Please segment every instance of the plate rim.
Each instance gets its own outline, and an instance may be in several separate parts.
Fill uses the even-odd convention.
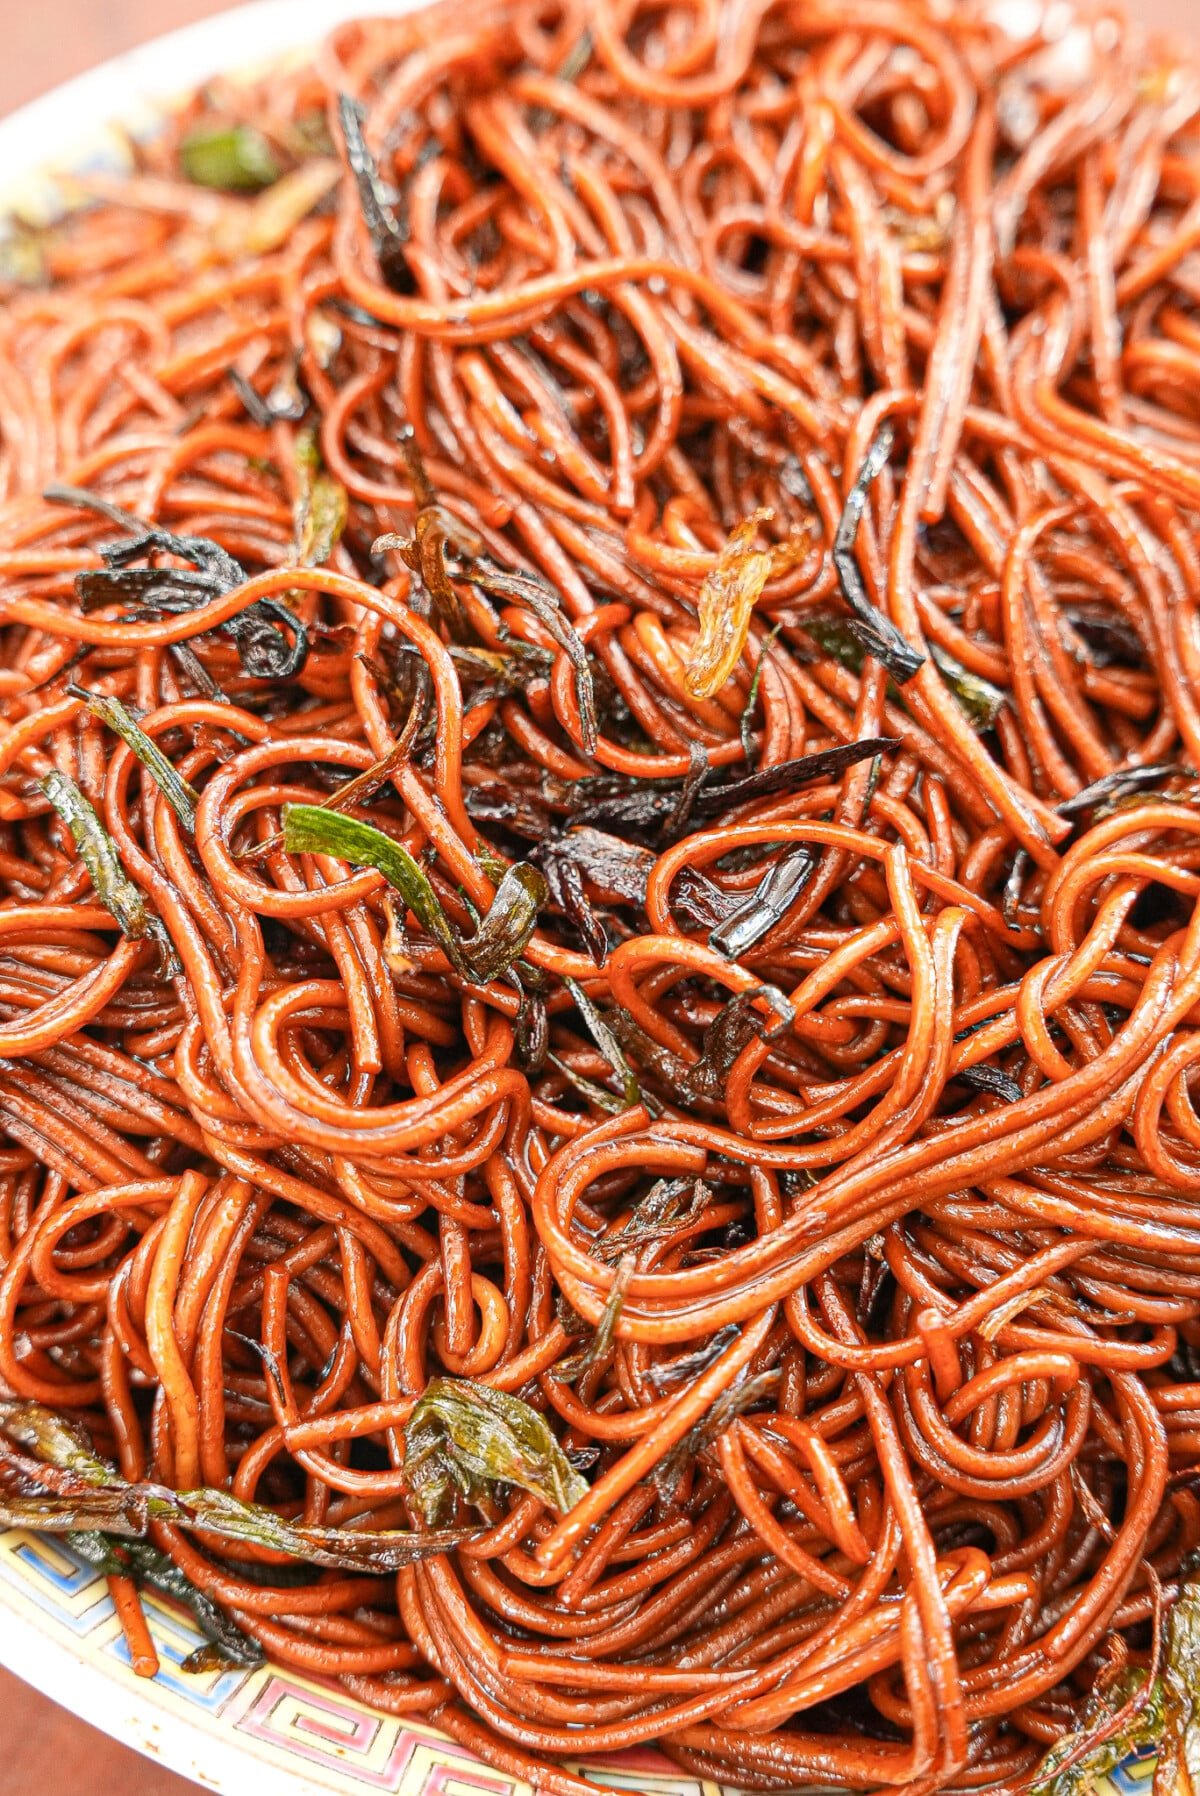
[[[218,74],[246,70],[277,57],[316,46],[329,31],[351,19],[384,16],[399,17],[419,9],[422,0],[390,0],[373,6],[369,0],[249,0],[153,37],[107,59],[32,98],[0,120],[0,200],[6,208],[9,194],[31,179],[69,173],[91,146],[87,141],[135,122],[140,111],[157,112]]]

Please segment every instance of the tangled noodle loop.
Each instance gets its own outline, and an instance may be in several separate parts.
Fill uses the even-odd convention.
[[[31,241],[37,279],[5,284],[0,326],[0,1378],[12,1394],[80,1417],[127,1480],[224,1488],[312,1527],[406,1529],[414,1520],[404,1430],[433,1379],[470,1380],[536,1409],[587,1489],[564,1510],[511,1481],[457,1502],[464,1543],[386,1576],[332,1570],[284,1583],[276,1554],[153,1523],[156,1545],[261,1648],[401,1714],[420,1713],[552,1796],[596,1787],[561,1762],[655,1742],[692,1773],[747,1788],[1017,1789],[1078,1711],[1113,1631],[1144,1664],[1157,1597],[1200,1543],[1200,786],[1200,73],[1097,16],[1015,37],[1003,8],[902,0],[518,0],[342,29],[309,67],[196,97],[125,178],[94,177],[90,204]],[[184,180],[188,134],[234,124],[260,131],[288,172],[254,200]],[[345,850],[293,847],[306,805],[350,819]],[[148,740],[175,770],[170,792],[145,759]]]

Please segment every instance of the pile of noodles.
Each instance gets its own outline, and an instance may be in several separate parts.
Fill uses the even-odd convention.
[[[75,1419],[131,1485],[230,1492],[316,1534],[454,1529],[450,1549],[355,1572],[184,1526],[155,1498],[106,1563],[140,1659],[139,1567],[173,1565],[232,1641],[435,1725],[550,1796],[596,1787],[567,1764],[654,1742],[692,1774],[743,1788],[1019,1789],[1106,1679],[1143,1697],[1200,1527],[1200,534],[1200,72],[1106,13],[898,0],[527,0],[348,27],[304,70],[198,95],[126,178],[90,177],[82,206],[49,232],[18,228],[4,250],[0,351],[0,1372],[8,1415],[32,1403]],[[504,1394],[556,1458],[558,1494],[446,1442],[480,1391]],[[44,1465],[10,1434],[0,1452],[0,1505],[75,1503],[91,1543],[102,1539],[80,1472]],[[349,833],[287,806],[318,806],[405,851],[388,877]]]

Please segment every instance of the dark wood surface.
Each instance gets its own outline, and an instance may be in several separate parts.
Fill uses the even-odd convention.
[[[3,52],[0,56],[0,115],[100,60],[169,29],[222,10],[225,0],[33,0],[29,4],[15,0],[0,7],[4,15]],[[186,1796],[196,1788],[112,1743],[8,1675],[0,1671],[0,1787],[6,1796]],[[1196,28],[1198,0],[1137,0],[1137,16],[1170,29]],[[364,11],[386,10],[365,0]]]
[[[223,10],[225,0],[32,0],[15,0],[0,7],[4,19],[3,54],[0,58],[0,115],[65,79],[129,47],[178,26]]]
[[[0,1788],[6,1796],[195,1796],[197,1786],[166,1772],[148,1760],[115,1744],[8,1674],[0,1671]]]

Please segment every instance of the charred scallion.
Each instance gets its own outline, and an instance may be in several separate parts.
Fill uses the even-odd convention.
[[[612,1349],[616,1336],[616,1329],[624,1304],[630,1280],[636,1268],[636,1256],[631,1252],[625,1254],[617,1265],[615,1277],[601,1316],[589,1343],[577,1354],[555,1367],[555,1377],[566,1383],[577,1384],[590,1372],[602,1366]]]
[[[517,862],[505,872],[490,906],[471,939],[461,945],[461,953],[472,979],[478,984],[499,977],[522,955],[536,929],[539,913],[549,897],[545,876],[528,862]]]
[[[764,669],[782,625],[776,623],[765,636],[756,659],[754,672],[739,724],[739,731],[747,763],[751,763],[753,751],[753,720]]]
[[[1175,763],[1154,763],[1118,769],[1085,786],[1056,806],[1060,815],[1073,818],[1083,816],[1103,805],[1116,803],[1139,792],[1157,790],[1168,780],[1184,771]]]
[[[579,712],[582,745],[586,753],[594,752],[598,738],[598,724],[594,682],[585,644],[563,609],[559,599],[550,586],[536,575],[519,573],[488,565],[472,567],[470,576],[472,583],[491,595],[521,606],[532,612],[562,649],[571,663],[576,704]]]
[[[1000,713],[1008,702],[1008,694],[983,676],[967,668],[937,645],[933,643],[930,653],[935,666],[962,708],[977,730],[985,731],[993,727]]]
[[[553,899],[579,932],[596,965],[602,968],[608,951],[608,938],[604,928],[588,900],[579,863],[566,853],[542,858]]]
[[[671,1451],[659,1464],[652,1475],[653,1483],[660,1500],[668,1507],[673,1504],[687,1470],[733,1423],[739,1416],[751,1410],[777,1387],[781,1376],[777,1368],[754,1375],[744,1372],[714,1403],[706,1415]]]
[[[426,469],[415,431],[407,424],[400,430],[399,445],[412,489],[415,508],[414,532],[410,538],[390,532],[375,539],[373,553],[395,550],[420,581],[453,640],[462,643],[472,634],[463,601],[452,579],[447,560],[447,550],[464,569],[472,568],[484,555],[483,539],[445,506],[441,504]]]
[[[553,886],[558,877],[553,868],[568,861],[601,890],[625,901],[640,905],[644,903],[648,879],[656,857],[647,849],[590,826],[578,826],[538,851],[537,858],[550,875]]]
[[[764,984],[730,997],[705,1031],[701,1056],[691,1063],[653,1039],[629,1014],[616,1007],[609,1014],[608,1025],[625,1051],[678,1102],[708,1108],[720,1102],[728,1073],[743,1049],[754,1039],[769,1039],[790,1025],[795,1014],[785,995],[773,986]],[[776,1021],[769,1026],[756,1006],[758,999],[767,1003],[775,1015]]]
[[[262,1663],[266,1657],[259,1644],[227,1618],[217,1604],[186,1577],[170,1559],[150,1542],[132,1539],[117,1541],[99,1533],[72,1531],[66,1535],[66,1543],[73,1552],[106,1576],[130,1576],[138,1586],[148,1587],[181,1603],[190,1613],[208,1643],[219,1651],[224,1662],[236,1666],[254,1666]],[[184,1662],[184,1668],[192,1671],[210,1668],[199,1659],[200,1648]]]
[[[544,1417],[518,1397],[465,1379],[441,1377],[430,1380],[405,1426],[405,1473],[412,1505],[425,1527],[438,1528],[452,1513],[456,1493],[472,1504],[488,1503],[505,1487],[516,1487],[540,1498],[552,1509],[564,1514],[587,1492],[587,1483],[571,1465]]]
[[[372,826],[317,805],[290,805],[284,807],[283,834],[286,852],[327,854],[355,865],[375,867],[403,897],[406,903],[461,976],[475,984],[500,977],[520,957],[536,929],[538,915],[548,896],[544,875],[526,861],[510,866],[473,938],[463,941],[449,920],[426,873],[404,846]]]
[[[568,1084],[598,1110],[607,1115],[617,1115],[629,1107],[623,1099],[576,1070],[559,1055],[548,1053],[547,1060],[562,1076]]]
[[[801,843],[779,857],[743,905],[710,932],[709,944],[730,959],[737,959],[751,950],[782,920],[809,882],[819,863],[819,853],[812,845]]]
[[[297,559],[302,566],[321,567],[329,561],[345,530],[348,514],[348,496],[344,485],[324,469],[315,432],[306,430],[298,437],[295,454],[299,490],[295,510],[294,527]]]
[[[961,1082],[976,1090],[997,1096],[1010,1103],[1017,1102],[1024,1096],[1021,1087],[1011,1076],[998,1069],[983,1064],[961,1069],[955,1076]]]
[[[127,1482],[92,1450],[81,1431],[38,1404],[0,1398],[0,1433],[33,1452],[50,1470],[69,1474],[73,1482],[69,1495],[48,1488],[44,1495],[0,1495],[0,1524],[49,1532],[95,1532],[142,1539],[154,1520],[237,1540],[318,1565],[357,1572],[389,1573],[439,1550],[460,1544],[467,1535],[460,1529],[439,1534],[330,1528],[288,1520],[277,1512],[215,1488],[174,1491],[160,1484]]]
[[[657,1392],[665,1392],[689,1382],[699,1376],[737,1340],[740,1332],[735,1323],[723,1327],[698,1349],[662,1363],[650,1366],[646,1374],[648,1381]]]
[[[713,1190],[701,1179],[658,1179],[636,1204],[626,1221],[613,1233],[605,1237],[598,1250],[601,1256],[610,1261],[614,1255],[651,1243],[669,1240],[698,1219],[713,1202]]]
[[[187,613],[244,585],[249,577],[240,563],[219,544],[208,538],[179,535],[156,525],[147,526],[99,496],[79,488],[50,487],[45,496],[59,503],[89,507],[130,531],[128,539],[99,546],[104,569],[86,570],[75,576],[76,594],[85,612],[131,599],[146,613]],[[303,669],[309,649],[307,630],[285,604],[275,599],[261,599],[224,621],[220,629],[235,641],[243,670],[254,679],[290,680]],[[134,566],[161,553],[189,564],[184,567]]]
[[[604,1015],[577,981],[568,978],[566,984],[595,1044],[620,1081],[625,1107],[633,1107],[641,1101],[641,1093],[637,1078]]]
[[[899,747],[899,739],[892,737],[868,737],[779,763],[724,785],[707,785],[700,790],[693,802],[694,813],[703,816],[716,815],[741,803],[799,789],[805,784],[836,777],[853,766]]]
[[[194,833],[196,806],[200,797],[194,787],[180,775],[158,746],[143,730],[122,702],[115,697],[93,693],[73,684],[67,686],[67,692],[85,703],[92,715],[112,729],[126,744],[162,792],[182,826],[190,833]]]
[[[139,940],[147,934],[150,918],[143,896],[124,871],[114,842],[89,801],[75,782],[56,768],[39,781],[41,790],[68,829],[100,900],[116,919],[124,934]]]
[[[397,209],[398,196],[384,183],[375,157],[367,144],[365,134],[365,109],[351,96],[343,94],[338,99],[338,112],[348,166],[356,184],[360,209],[385,283],[396,292],[412,293],[415,286],[407,255],[408,232],[407,223]]]
[[[871,485],[888,461],[894,442],[894,429],[889,422],[881,428],[848,495],[835,537],[833,557],[842,593],[853,615],[849,626],[865,651],[880,663],[900,686],[914,677],[926,658],[906,640],[892,621],[870,601],[856,558],[856,542]]]

